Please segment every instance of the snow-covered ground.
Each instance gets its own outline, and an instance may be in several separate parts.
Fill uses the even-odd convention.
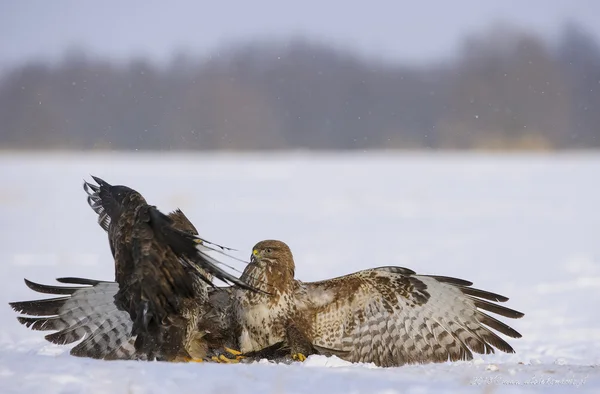
[[[232,154],[44,155],[3,153],[0,157],[0,392],[93,393],[192,392],[205,393],[327,393],[526,392],[530,391],[559,392],[577,388],[579,392],[600,392],[600,154],[528,155],[388,154]],[[367,365],[350,365],[335,358],[311,357],[304,364],[280,365],[261,363],[248,365],[176,364],[134,362],[107,362],[70,357],[66,348],[45,343],[42,332],[33,332],[18,324],[7,302],[34,298],[39,296],[25,287],[22,277],[49,284],[55,277],[72,276],[113,279],[113,269],[106,237],[87,204],[81,184],[92,173],[112,183],[124,183],[142,192],[149,201],[165,211],[181,207],[205,238],[239,249],[238,256],[246,259],[254,243],[267,237],[287,241],[295,254],[298,278],[309,281],[331,277],[374,266],[399,265],[424,273],[459,277],[473,281],[475,286],[511,297],[506,306],[525,312],[525,318],[509,321],[524,337],[509,340],[518,353],[477,356],[474,361],[382,369]]]

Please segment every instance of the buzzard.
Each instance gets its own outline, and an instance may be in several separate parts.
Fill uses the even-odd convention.
[[[106,359],[136,359],[176,361],[204,360],[223,346],[234,346],[229,332],[231,288],[215,288],[212,283],[213,277],[250,291],[257,290],[218,267],[219,261],[205,252],[213,250],[222,251],[228,249],[197,237],[197,231],[180,209],[165,215],[155,207],[148,204],[140,193],[125,186],[113,186],[94,176],[97,185],[85,181],[84,188],[88,194],[88,203],[98,215],[98,223],[108,233],[109,243],[115,263],[115,282],[75,278],[58,278],[59,282],[74,285],[67,287],[42,285],[26,280],[26,284],[35,291],[63,296],[58,298],[10,303],[14,310],[33,317],[19,317],[20,322],[35,330],[51,330],[58,331],[45,337],[53,343],[64,344],[84,339],[70,351],[72,355]]]
[[[254,246],[251,261],[239,279],[265,292],[235,291],[233,310],[240,349],[243,353],[252,353],[267,348],[289,350],[292,356],[301,360],[309,353],[331,353],[351,362],[371,362],[384,367],[416,363],[440,362],[473,359],[473,352],[482,354],[493,353],[495,348],[512,354],[513,348],[493,330],[514,338],[522,337],[516,330],[484,312],[490,312],[509,318],[521,318],[524,314],[495,303],[508,301],[507,297],[471,287],[472,283],[465,280],[442,276],[420,275],[409,269],[398,267],[379,267],[319,282],[302,282],[294,278],[295,266],[290,248],[283,242],[275,240],[264,240]]]

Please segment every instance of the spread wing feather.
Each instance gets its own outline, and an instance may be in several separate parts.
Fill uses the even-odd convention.
[[[513,348],[496,333],[492,329],[510,337],[519,338],[520,334],[504,323],[488,315],[484,311],[495,313],[508,318],[521,318],[523,314],[489,301],[507,301],[506,297],[482,290],[471,288],[471,282],[460,279],[438,276],[416,275],[413,271],[397,267],[380,267],[321,282],[302,283],[298,292],[299,308],[309,308],[315,311],[312,327],[313,342],[317,345],[347,352],[346,359],[353,362],[373,362],[382,366],[394,366],[412,363],[439,362],[473,359],[473,352],[484,354],[493,353],[495,348],[505,352],[514,352]]]
[[[148,212],[144,215],[144,219],[151,227],[160,241],[171,247],[183,265],[196,271],[206,283],[212,284],[212,276],[230,284],[253,291],[258,291],[218,266],[224,264],[206,252],[214,251],[235,259],[235,258],[225,252],[232,249],[206,240],[198,237],[198,232],[182,211],[178,209],[166,215],[161,212],[153,206],[148,206]],[[98,177],[92,177],[99,185],[84,181],[84,189],[88,196],[88,204],[98,215],[98,222],[105,231],[110,231],[111,216],[120,215],[124,210],[115,202],[112,194],[109,190],[110,185]],[[111,249],[114,249],[112,237],[110,237]]]
[[[70,350],[71,355],[104,359],[130,359],[135,357],[134,338],[131,333],[133,323],[128,313],[117,308],[113,298],[120,288],[116,282],[108,282],[79,278],[58,278],[59,282],[80,286],[56,286],[40,284],[25,279],[26,285],[34,291],[45,294],[64,295],[68,296],[41,300],[14,302],[9,304],[14,310],[27,316],[18,316],[18,321],[33,330],[48,331],[57,331],[44,337],[49,341],[56,344],[69,344],[82,341]]]

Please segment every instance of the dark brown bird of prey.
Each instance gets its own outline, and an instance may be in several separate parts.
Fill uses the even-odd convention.
[[[294,278],[295,264],[289,247],[281,241],[267,240],[258,243],[253,249],[251,261],[239,279],[268,293],[237,291],[233,305],[240,349],[244,353],[260,351],[265,348],[281,346],[290,350],[295,358],[302,360],[306,354],[301,352],[335,354],[350,362],[371,362],[385,367],[416,363],[440,362],[473,359],[473,352],[482,354],[493,353],[495,348],[508,353],[514,352],[513,348],[493,330],[513,338],[522,337],[517,331],[486,313],[490,312],[509,318],[520,318],[524,314],[495,303],[508,301],[507,297],[470,287],[472,283],[465,280],[442,276],[420,275],[409,269],[398,267],[383,267],[364,270],[349,275],[323,281],[304,283]]]
[[[179,209],[166,216],[145,200],[139,192],[125,186],[113,186],[94,176],[97,185],[85,181],[84,188],[88,194],[88,202],[97,214],[100,226],[108,232],[109,243],[115,263],[115,282],[110,282],[76,278],[59,278],[58,281],[76,286],[62,287],[37,284],[26,280],[28,286],[37,292],[62,295],[58,298],[10,303],[14,310],[33,317],[19,317],[20,322],[35,330],[51,330],[58,331],[45,337],[53,343],[65,344],[83,340],[70,351],[72,355],[106,359],[136,359],[176,361],[205,360],[218,346],[233,346],[232,338],[228,331],[231,288],[214,288],[212,282],[213,277],[240,288],[255,291],[252,287],[220,268],[218,260],[206,253],[211,250],[223,251],[225,248],[199,238],[195,228]]]

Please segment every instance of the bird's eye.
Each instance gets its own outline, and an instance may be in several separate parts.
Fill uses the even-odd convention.
[[[271,248],[267,248],[266,251],[267,253],[271,253],[272,251],[272,249]]]

